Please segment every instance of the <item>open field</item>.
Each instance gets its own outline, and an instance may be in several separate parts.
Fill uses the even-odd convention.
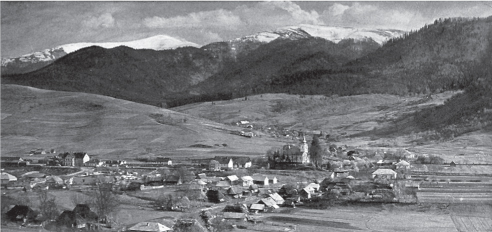
[[[194,155],[199,156],[216,150],[223,153],[244,151],[255,152],[261,154],[273,145],[280,144],[275,140],[269,139],[247,138],[231,134],[232,131],[239,131],[239,128],[228,126],[204,119],[165,109],[92,94],[43,90],[29,87],[10,85],[2,85],[1,99],[2,125],[1,137],[2,141],[1,152],[3,156],[24,156],[32,149],[40,148],[53,149],[60,152],[67,151],[84,151],[91,155],[97,155],[101,158],[125,159],[142,155],[158,155],[175,156]],[[213,147],[205,151],[201,150],[179,150],[195,144],[205,144]],[[227,144],[227,147],[214,147],[214,144]]]
[[[253,226],[248,226],[247,231],[286,231],[291,230],[295,226],[297,231],[332,231],[336,232],[357,231],[439,231],[445,232],[458,231],[450,215],[447,215],[436,212],[418,212],[413,209],[405,207],[364,206],[354,207],[350,206],[348,207],[335,207],[324,210],[305,209],[301,208],[289,211],[288,214],[278,213],[265,214],[264,223]]]

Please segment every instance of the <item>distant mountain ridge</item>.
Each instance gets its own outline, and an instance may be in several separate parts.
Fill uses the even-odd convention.
[[[1,60],[2,74],[25,73],[33,71],[48,65],[54,61],[68,54],[87,47],[96,46],[102,47],[108,49],[123,46],[130,47],[134,49],[141,49],[164,50],[173,49],[181,47],[199,47],[199,45],[185,40],[175,38],[165,35],[158,35],[138,40],[123,42],[111,42],[89,43],[74,43],[62,45],[41,51],[28,54],[14,58],[6,58]]]

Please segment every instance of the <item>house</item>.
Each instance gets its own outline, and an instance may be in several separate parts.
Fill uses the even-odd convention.
[[[84,166],[85,163],[89,161],[90,161],[90,159],[89,155],[86,154],[88,153],[78,152],[72,154],[67,152],[59,155],[59,157],[62,161],[63,166]]]
[[[260,175],[254,175],[252,176],[253,180],[253,183],[256,184],[265,186],[269,185],[269,181],[268,177]]]
[[[63,179],[58,176],[50,176],[46,178],[46,183],[50,188],[54,188],[63,186],[64,184],[64,183]]]
[[[269,197],[273,199],[277,205],[281,205],[286,201],[277,193],[272,193],[274,194],[269,194]]]
[[[225,197],[223,194],[223,193],[218,190],[208,190],[206,196],[207,194],[207,197],[210,202],[219,203],[224,201]]]
[[[228,182],[232,185],[236,185],[239,184],[239,178],[235,175],[231,175],[226,177],[227,181],[230,181]]]
[[[172,175],[168,176],[164,181],[164,184],[173,185],[180,185],[182,184],[182,180],[180,176]]]
[[[234,165],[234,162],[232,158],[224,156],[215,156],[213,160],[219,162],[220,169],[233,169]]]
[[[242,196],[242,190],[240,189],[236,186],[234,186],[230,187],[227,191],[227,194],[233,197],[234,198],[241,198]]]
[[[400,162],[396,163],[396,169],[399,170],[406,170],[410,169],[411,165],[410,167],[410,163],[406,162],[408,161],[402,160]]]
[[[270,177],[269,179],[269,183],[272,184],[276,184],[278,181],[276,177]]]
[[[304,187],[306,188],[302,188],[299,192],[300,197],[304,199],[309,199],[313,196],[311,195],[315,192],[312,189],[308,188]]]
[[[397,175],[397,173],[391,169],[379,169],[372,173],[372,177],[375,178],[395,179],[396,179]]]
[[[97,214],[90,210],[89,206],[85,204],[77,204],[75,208],[71,211],[66,210],[58,217],[56,221],[59,226],[63,226],[71,228],[72,227],[80,229],[82,228],[91,227],[97,223],[98,219]]]
[[[209,165],[209,170],[212,171],[220,171],[221,169],[220,163],[218,161],[214,160],[210,160]]]
[[[37,214],[36,212],[29,207],[25,205],[16,205],[6,213],[7,218],[12,221],[21,221],[25,222],[34,220],[36,218]]]
[[[100,167],[104,166],[106,162],[102,161],[98,159],[92,159],[87,162],[83,164],[85,165],[83,166],[96,167]]]
[[[224,219],[231,220],[235,220],[239,221],[243,220],[246,221],[246,215],[245,213],[233,212],[224,212]]]
[[[310,191],[314,193],[314,192],[318,192],[320,189],[320,184],[311,183],[309,184],[304,188],[306,188],[310,190]]]
[[[2,156],[0,157],[1,165],[4,166],[25,166],[29,163],[23,159],[24,158],[16,157],[6,157]]]
[[[129,228],[128,231],[141,232],[155,232],[172,231],[172,229],[159,223],[155,222],[140,222],[135,225]]]
[[[248,187],[253,184],[253,178],[250,176],[244,176],[242,177],[241,178],[242,182],[242,186],[244,187]]]
[[[456,167],[456,163],[453,161],[451,161],[450,166],[451,167]]]
[[[253,193],[255,193],[259,191],[258,185],[254,184],[253,184],[249,186],[249,190]]]
[[[234,165],[235,168],[250,168],[252,166],[252,162],[250,157],[233,157]]]
[[[5,186],[12,182],[16,182],[17,181],[17,177],[14,176],[8,173],[4,172],[2,173],[1,174],[1,186]]]
[[[198,178],[201,179],[202,179],[206,180],[207,178],[206,174],[204,173],[200,173],[199,175],[198,173]]]
[[[264,211],[265,207],[265,205],[263,204],[253,204],[250,206],[250,210],[255,212],[256,214],[259,211]]]
[[[41,155],[47,154],[46,150],[39,148],[41,149],[37,149],[31,150],[29,154],[32,155],[39,155],[43,154]]]
[[[219,181],[215,186],[220,188],[224,188],[225,189],[230,187],[231,186],[230,182],[226,181]]]

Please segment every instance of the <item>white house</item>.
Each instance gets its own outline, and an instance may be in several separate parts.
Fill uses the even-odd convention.
[[[397,173],[391,169],[379,169],[372,173],[372,177],[375,178],[381,178],[392,179],[396,179],[397,175]]]
[[[253,184],[253,178],[250,176],[244,176],[242,177],[241,178],[242,182],[242,186],[244,187],[248,187]]]
[[[253,177],[252,175],[253,181],[254,182],[252,183],[261,185],[265,186],[269,185],[269,178],[265,176],[258,175],[254,175]]]

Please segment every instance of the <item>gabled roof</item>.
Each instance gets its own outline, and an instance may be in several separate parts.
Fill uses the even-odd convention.
[[[45,179],[49,182],[51,182],[52,181],[57,184],[61,184],[60,185],[64,183],[62,178],[58,176],[50,176]]]
[[[227,190],[228,195],[229,194],[233,194],[231,195],[240,194],[242,192],[241,189],[236,186],[233,186],[231,187]]]
[[[84,158],[85,155],[86,157],[87,153],[81,152],[77,152],[73,154],[76,159],[80,159]]]
[[[270,197],[278,204],[282,204],[285,200],[277,193],[272,193],[274,194],[269,194]]]
[[[141,231],[156,232],[171,231],[172,229],[161,224],[156,222],[140,222],[133,226],[128,229],[130,231]]]
[[[199,179],[206,179],[207,177],[205,173],[202,173],[198,174]]]
[[[242,219],[246,217],[246,214],[245,213],[231,212],[224,212],[224,218],[227,219]]]
[[[371,174],[373,175],[396,175],[397,173],[391,169],[380,169],[376,170],[376,171]]]
[[[319,190],[320,186],[319,184],[311,183],[309,184],[304,188],[312,189],[311,190],[311,191],[315,189],[318,190]]]
[[[262,198],[259,202],[260,203],[262,203],[268,207],[270,207],[279,208],[279,207],[276,203],[274,199],[270,197],[266,198]]]
[[[218,187],[226,187],[231,186],[229,182],[225,181],[220,181],[215,185]]]
[[[257,190],[258,189],[258,185],[254,184],[253,184],[249,186],[249,189],[252,190]]]
[[[265,206],[264,204],[252,204],[250,208],[252,210],[264,210]]]
[[[227,179],[230,181],[236,181],[240,179],[235,175],[230,175],[232,176],[227,176]]]

